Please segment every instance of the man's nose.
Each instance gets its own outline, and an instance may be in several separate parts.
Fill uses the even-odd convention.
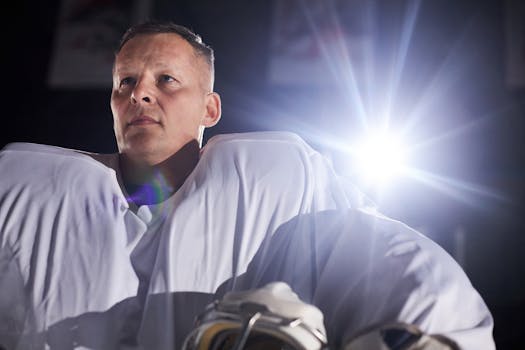
[[[150,104],[154,102],[154,96],[152,92],[150,87],[143,81],[139,81],[135,86],[132,92],[131,97],[131,102],[132,104],[136,104],[143,103]]]

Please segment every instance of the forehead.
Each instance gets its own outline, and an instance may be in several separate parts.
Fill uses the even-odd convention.
[[[160,33],[156,34],[141,34],[131,39],[122,47],[115,60],[115,65],[117,69],[124,66],[139,64],[172,65],[174,63],[185,64],[193,67],[195,61],[196,55],[193,47],[185,40],[175,33]]]

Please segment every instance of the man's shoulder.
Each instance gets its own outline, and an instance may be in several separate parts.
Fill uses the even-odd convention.
[[[199,167],[203,167],[224,170],[226,174],[232,174],[232,168],[244,176],[260,177],[269,172],[287,174],[300,172],[306,175],[312,167],[314,155],[320,154],[307,144],[299,135],[289,132],[262,131],[264,132],[251,132],[216,135],[210,139],[202,150]]]
[[[62,147],[32,143],[10,143],[0,150],[0,172],[2,176],[0,183],[0,195],[8,193],[18,193],[22,191],[29,198],[48,199],[60,193],[84,193],[91,191],[96,193],[96,189],[109,189],[109,193],[119,193],[118,186],[115,186],[116,180],[116,171],[111,167],[96,159],[97,154]],[[114,157],[116,162],[118,158]]]
[[[103,165],[104,167],[115,168],[117,160],[117,154],[113,153],[104,154],[57,146],[52,145],[26,142],[15,142],[5,145],[0,151],[0,157],[16,158],[20,162],[45,158],[47,162],[51,163],[62,160],[65,158],[72,162],[92,164],[94,166],[99,166]]]
[[[76,153],[76,150],[71,149],[62,147],[44,144],[25,142],[13,142],[6,145],[0,150],[2,153],[9,152],[25,153],[44,154],[70,155]]]
[[[206,147],[216,147],[217,145],[228,144],[233,144],[248,145],[252,143],[257,145],[266,144],[278,144],[295,145],[303,147],[310,147],[301,136],[293,132],[285,131],[258,131],[254,132],[245,132],[237,133],[219,134],[214,136],[207,142]]]
[[[260,159],[270,157],[275,160],[293,157],[307,157],[318,152],[311,147],[301,136],[292,132],[280,131],[261,131],[257,132],[250,132],[223,134],[213,136],[206,144],[202,151],[202,155],[211,154],[215,157],[233,157],[233,158],[246,156],[251,158],[256,157]]]

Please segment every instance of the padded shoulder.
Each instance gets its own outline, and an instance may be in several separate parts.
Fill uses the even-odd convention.
[[[240,151],[245,148],[254,149],[259,149],[263,152],[265,146],[277,147],[286,150],[290,150],[291,148],[300,149],[309,154],[315,152],[305,141],[302,137],[295,133],[283,131],[268,131],[264,132],[255,132],[237,133],[216,135],[209,140],[203,150],[203,153],[219,148],[228,148],[231,150],[235,150]]]
[[[274,142],[286,142],[299,143],[306,144],[302,137],[295,133],[286,131],[261,131],[259,132],[251,132],[237,133],[221,134],[213,136],[208,142],[207,145],[221,142],[234,141],[251,141]]]
[[[220,173],[230,174],[232,169],[245,178],[249,177],[253,178],[254,183],[259,183],[271,173],[275,180],[270,184],[276,190],[275,186],[285,189],[298,188],[305,185],[302,189],[303,193],[318,198],[330,198],[343,207],[359,207],[370,206],[369,202],[363,194],[350,181],[339,176],[334,169],[329,159],[320,152],[311,147],[302,137],[292,132],[278,131],[268,131],[266,132],[252,132],[217,135],[211,138],[202,150],[201,159],[198,169],[202,173],[209,172],[211,168],[215,174]]]
[[[114,193],[120,197],[124,197],[119,187],[115,170],[99,161],[95,160],[89,153],[53,146],[29,143],[12,143],[3,148],[0,152],[0,171],[2,175],[2,180],[0,184],[0,198],[12,198],[16,203],[16,197],[22,193],[33,200],[44,202],[58,196],[74,193],[80,198],[80,193],[95,193],[100,188],[102,192]]]
[[[77,160],[80,162],[86,162],[97,167],[107,168],[107,167],[115,169],[117,159],[116,154],[101,154],[73,149],[50,145],[22,142],[8,143],[4,148],[0,150],[0,158],[6,157],[9,159],[15,158],[20,163],[38,159],[45,157],[46,161],[50,164],[61,159],[68,158],[68,160]]]
[[[25,142],[14,142],[6,145],[1,151],[2,153],[7,151],[12,152],[24,152],[46,154],[69,155],[74,155],[79,153],[79,151],[67,148],[50,145],[41,144]]]

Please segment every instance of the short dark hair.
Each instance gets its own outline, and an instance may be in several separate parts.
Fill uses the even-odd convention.
[[[214,71],[214,52],[212,48],[203,42],[201,36],[197,34],[185,26],[166,21],[149,20],[132,26],[122,35],[120,42],[115,53],[118,54],[124,45],[133,38],[139,35],[167,33],[173,33],[178,35],[189,43],[194,49],[196,55],[203,57],[205,61],[209,66],[213,77]]]

